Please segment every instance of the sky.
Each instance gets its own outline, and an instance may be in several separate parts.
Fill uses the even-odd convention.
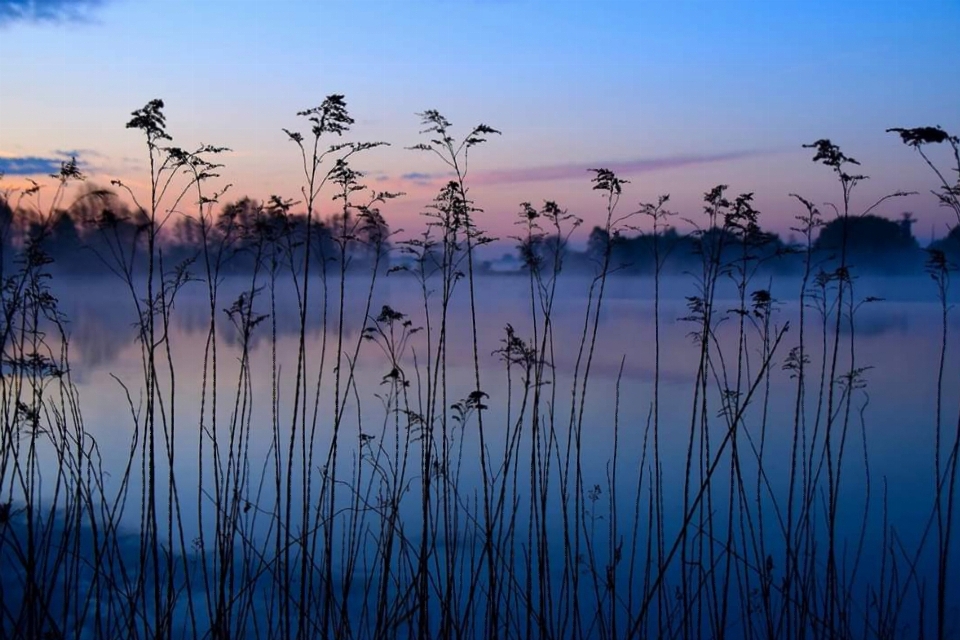
[[[145,145],[137,132],[124,128],[132,110],[161,97],[174,143],[188,149],[204,143],[227,146],[222,178],[233,185],[228,196],[299,198],[302,175],[298,153],[281,129],[308,131],[297,111],[316,106],[330,93],[344,94],[356,124],[343,140],[389,142],[356,161],[372,187],[406,192],[383,210],[390,225],[413,233],[423,227],[420,214],[448,177],[440,160],[406,148],[421,141],[418,112],[436,108],[453,123],[455,136],[482,122],[503,132],[472,152],[468,180],[473,198],[484,210],[480,223],[501,239],[513,235],[520,202],[553,200],[585,221],[582,239],[603,216],[603,200],[591,189],[589,167],[609,167],[629,181],[619,206],[624,213],[667,193],[678,219],[702,220],[701,195],[716,184],[729,184],[731,193],[754,192],[763,225],[786,236],[799,210],[788,194],[797,192],[818,203],[837,202],[840,189],[828,169],[814,164],[803,144],[830,137],[870,175],[853,202],[862,209],[891,190],[920,191],[879,210],[885,216],[914,211],[920,238],[945,233],[950,220],[930,193],[936,178],[887,128],[935,125],[960,133],[960,0],[0,0],[0,166],[7,188],[42,176],[74,154],[91,181],[104,186],[117,177],[141,193],[148,180]]]

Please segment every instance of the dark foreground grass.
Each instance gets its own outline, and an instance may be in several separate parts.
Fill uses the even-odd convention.
[[[350,162],[382,144],[343,142],[352,122],[341,95],[302,113],[310,133],[285,132],[301,155],[303,187],[299,204],[278,197],[215,218],[218,147],[174,148],[158,100],[135,112],[127,126],[144,134],[150,169],[149,201],[140,202],[122,182],[113,186],[132,200],[137,214],[129,219],[98,205],[89,222],[97,256],[113,273],[136,323],[143,375],[115,381],[128,398],[125,460],[106,459],[84,424],[84,406],[71,370],[67,325],[52,291],[50,244],[70,183],[83,178],[74,162],[63,165],[55,194],[2,276],[0,408],[0,638],[849,638],[956,637],[960,632],[954,539],[960,422],[947,413],[957,382],[945,379],[951,266],[943,253],[932,252],[928,266],[941,302],[940,360],[929,365],[939,390],[931,421],[936,443],[930,454],[929,515],[915,544],[887,519],[887,481],[870,473],[864,372],[857,354],[857,312],[873,299],[860,297],[845,250],[825,261],[812,248],[823,217],[815,203],[796,195],[805,264],[798,289],[778,293],[800,301],[798,323],[789,327],[779,320],[775,283],[756,285],[769,254],[751,194],[730,196],[722,185],[707,192],[696,238],[700,259],[685,317],[696,353],[685,423],[665,423],[662,403],[661,274],[671,246],[658,242],[672,217],[667,196],[636,208],[621,204],[628,182],[602,167],[592,171],[608,238],[643,224],[653,233],[654,332],[640,338],[653,353],[654,377],[646,422],[621,424],[620,398],[635,391],[618,376],[609,460],[603,478],[586,477],[584,455],[592,435],[587,407],[606,400],[591,383],[598,353],[601,315],[615,271],[609,242],[600,249],[578,318],[579,340],[563,343],[557,334],[561,250],[581,221],[553,202],[520,205],[517,241],[524,263],[530,313],[507,326],[497,344],[483,344],[476,248],[490,241],[469,191],[469,154],[498,131],[483,124],[456,138],[451,124],[435,110],[421,113],[424,141],[415,147],[452,176],[425,213],[426,232],[404,239],[390,233],[381,211],[397,194],[369,190]],[[200,380],[182,378],[172,341],[178,299],[188,287],[205,292],[205,342]],[[935,128],[895,130],[942,181],[936,196],[960,217],[959,190],[927,154],[928,145],[948,145],[959,168],[958,140]],[[839,182],[838,217],[868,213],[854,209],[857,163],[826,139],[809,146]],[[163,233],[186,208],[192,214],[196,253],[171,264]],[[385,277],[414,281],[421,295],[403,310],[373,303]],[[295,361],[283,363],[280,309],[292,297],[297,310]],[[384,376],[373,388],[362,386],[356,364],[367,353],[379,354]],[[225,275],[236,259],[246,263],[241,295],[226,297]],[[789,397],[776,397],[772,377],[785,371],[791,381]],[[363,331],[348,331],[351,303],[362,306]],[[339,212],[321,223],[315,212],[332,198]],[[114,195],[91,189],[81,200],[114,203]],[[251,446],[254,431],[271,434],[267,452]],[[681,454],[663,444],[667,433],[683,433]],[[21,192],[17,211],[38,200],[38,188]],[[253,366],[254,350],[270,352],[270,367]],[[733,308],[717,299],[722,286],[736,291]],[[787,432],[788,456],[769,444]],[[500,371],[481,366],[491,351],[499,357]],[[406,260],[389,270],[388,248]],[[469,352],[468,376],[454,355]]]

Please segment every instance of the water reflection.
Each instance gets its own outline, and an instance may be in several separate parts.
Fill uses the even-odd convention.
[[[398,409],[385,406],[393,364],[363,332],[384,305],[409,315],[413,328],[426,324],[417,282],[403,276],[387,278],[367,301],[364,278],[350,279],[341,320],[337,291],[315,280],[306,314],[304,381],[297,382],[300,329],[296,290],[285,282],[256,296],[253,311],[269,317],[254,330],[245,361],[239,333],[225,311],[250,285],[242,279],[226,279],[215,307],[218,386],[210,380],[210,303],[202,283],[192,283],[177,299],[157,377],[176,439],[172,449],[180,505],[177,523],[186,541],[213,536],[217,518],[211,505],[212,465],[205,445],[212,431],[245,442],[245,457],[230,473],[243,474],[240,527],[246,540],[271,540],[284,502],[306,505],[291,521],[298,530],[323,521],[318,504],[334,428],[344,428],[342,464],[361,473],[371,513],[383,513],[394,497],[379,493],[372,478],[395,470],[371,464],[374,450],[386,456],[403,445],[417,450],[423,441],[397,427]],[[554,340],[546,355],[554,375],[541,391],[556,431],[549,474],[565,465],[560,452],[580,425],[583,437],[577,457],[583,486],[600,488],[593,494],[546,500],[539,516],[555,524],[569,516],[566,502],[582,500],[584,533],[598,557],[613,553],[616,542],[587,531],[613,509],[634,517],[637,481],[649,481],[651,425],[655,388],[658,382],[664,526],[670,536],[682,526],[690,446],[716,447],[727,433],[718,389],[721,371],[710,380],[705,432],[691,439],[689,426],[701,416],[697,345],[687,297],[696,293],[689,279],[665,279],[660,307],[660,364],[656,363],[653,283],[642,278],[612,279],[597,317],[597,342],[586,387],[580,345],[587,319],[595,316],[589,278],[563,278],[554,310]],[[907,549],[920,542],[930,513],[941,312],[927,281],[858,280],[856,295],[886,298],[858,308],[855,319],[856,353],[839,352],[837,371],[862,370],[857,386],[849,388],[851,417],[845,461],[847,474],[838,498],[845,508],[835,526],[842,540],[863,540],[867,562],[880,558],[888,525]],[[143,368],[133,302],[110,281],[53,282],[67,319],[73,370],[86,428],[96,439],[108,473],[105,492],[117,491],[133,438],[142,438]],[[740,466],[752,500],[767,507],[761,523],[775,532],[795,446],[793,426],[796,410],[813,416],[823,399],[812,380],[804,405],[795,407],[796,380],[785,366],[788,351],[799,343],[799,281],[785,279],[769,286],[776,303],[773,327],[790,327],[739,433]],[[480,279],[478,286],[478,337],[486,412],[484,430],[496,466],[507,438],[519,438],[515,455],[526,462],[540,455],[528,431],[513,432],[520,416],[530,420],[518,369],[508,369],[500,354],[507,324],[527,340],[533,335],[528,282],[519,276]],[[446,406],[467,398],[474,388],[471,324],[466,294],[451,303]],[[451,450],[468,452],[457,471],[465,511],[475,516],[484,477],[477,461],[481,435],[474,417],[456,425],[445,410]],[[737,362],[739,325],[733,285],[719,290],[717,310],[724,318],[713,334],[720,356]],[[960,410],[960,358],[956,358],[960,320],[950,317],[942,417],[951,425]],[[304,451],[316,454],[310,473],[279,487],[271,478],[287,473],[277,452],[290,441],[305,442],[297,424],[317,427]],[[422,389],[429,346],[425,332],[414,334],[401,364],[409,370],[411,408],[431,402]],[[816,367],[832,354],[817,307],[806,308],[807,355]],[[422,538],[417,500],[396,499],[406,539],[414,548]],[[478,552],[477,533],[446,532],[431,539],[436,548]],[[757,376],[760,360],[758,327],[748,324],[747,370]],[[354,606],[361,612],[373,597],[358,569]],[[170,520],[171,484],[158,487],[161,522]],[[515,501],[530,499],[521,481],[501,479]],[[736,486],[727,475],[712,479],[716,496],[732,492]],[[122,522],[130,532],[141,526],[143,513],[130,507]],[[378,523],[358,545],[372,555],[378,544]],[[519,541],[533,534],[532,523],[523,517],[513,526]],[[333,505],[347,514],[356,496],[347,491]],[[343,338],[339,389],[335,369],[340,326]],[[128,491],[139,496],[146,480],[134,473]],[[931,558],[924,556],[915,565],[919,573],[932,576]],[[572,409],[572,392],[582,403],[582,416]],[[772,542],[767,552],[780,558],[785,551]],[[639,548],[651,540],[643,531],[634,539]],[[714,525],[722,530],[728,516],[718,512]],[[162,478],[172,469],[161,459],[157,469]],[[554,575],[559,580],[565,564],[561,553]],[[817,438],[812,420],[804,439]],[[613,486],[623,488],[617,498],[606,496]],[[867,582],[874,576],[866,569],[859,578]],[[298,419],[316,409],[318,418]],[[884,504],[876,501],[881,482]]]

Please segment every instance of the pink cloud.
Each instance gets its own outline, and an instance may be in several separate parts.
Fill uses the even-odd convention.
[[[471,177],[472,183],[489,185],[560,180],[583,178],[590,169],[603,167],[613,171],[617,174],[623,176],[695,165],[717,163],[763,155],[770,151],[737,151],[715,154],[705,154],[631,160],[616,162],[599,162],[579,164],[553,165],[515,169],[493,170],[475,173]]]

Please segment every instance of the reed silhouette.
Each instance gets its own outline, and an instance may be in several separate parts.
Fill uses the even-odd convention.
[[[19,638],[644,638],[648,637],[839,638],[953,637],[960,628],[955,549],[960,417],[954,425],[947,367],[952,259],[944,244],[929,248],[925,269],[938,291],[940,339],[929,485],[929,515],[916,545],[888,519],[887,482],[874,476],[868,445],[866,365],[858,355],[862,309],[879,301],[858,288],[870,252],[900,256],[909,270],[920,249],[902,225],[871,216],[880,202],[858,209],[859,164],[828,139],[807,145],[836,181],[839,193],[829,221],[812,199],[794,194],[801,243],[788,245],[764,230],[752,194],[711,187],[688,235],[675,229],[669,196],[627,207],[630,182],[602,166],[586,175],[603,216],[582,253],[569,248],[583,221],[556,202],[521,203],[515,233],[525,311],[489,341],[489,283],[476,250],[492,241],[472,194],[469,159],[500,132],[485,123],[459,132],[438,110],[420,113],[422,141],[410,148],[452,174],[425,210],[423,232],[404,236],[387,224],[395,194],[370,188],[353,161],[385,144],[349,140],[353,122],[342,94],[298,114],[309,133],[284,128],[303,174],[299,199],[233,200],[213,186],[227,148],[174,146],[160,99],[133,112],[126,126],[142,137],[150,171],[147,201],[119,180],[109,189],[72,187],[85,179],[75,161],[65,162],[51,184],[6,191],[0,206],[0,320],[0,637]],[[113,378],[128,404],[118,408],[124,459],[109,457],[84,420],[97,398],[83,397],[71,363],[75,333],[53,289],[71,273],[101,273],[113,283],[111,340],[136,344],[141,365],[135,376]],[[609,431],[591,423],[592,406],[608,401],[596,376],[602,361],[629,336],[603,336],[615,276],[644,273],[652,284],[651,332],[640,339],[654,360],[645,424],[629,423],[621,413],[623,394],[638,394],[623,373],[632,363],[620,355]],[[960,219],[960,188],[927,152],[928,145],[948,145],[960,176],[960,141],[939,128],[893,129],[941,181],[934,195]],[[663,348],[666,321],[688,326],[693,353],[685,407],[666,407],[665,368],[681,358]],[[691,292],[679,319],[663,303],[673,273],[683,273]],[[176,342],[183,326],[202,338],[194,376]],[[398,280],[417,293],[388,303],[380,293]],[[574,312],[564,298],[566,277],[585,289]],[[783,294],[798,299],[796,323],[783,321]],[[586,460],[599,447],[609,454],[601,477]],[[372,358],[383,373],[371,381],[359,364]],[[576,322],[573,341],[558,326]]]

